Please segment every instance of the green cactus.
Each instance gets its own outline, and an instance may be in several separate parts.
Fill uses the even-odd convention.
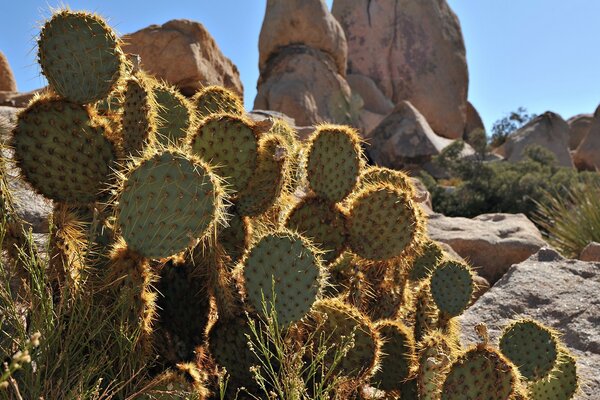
[[[408,193],[411,198],[414,196],[415,189],[408,175],[404,172],[383,167],[377,166],[369,166],[362,171],[357,186],[359,188],[373,184],[378,184],[387,183]]]
[[[12,142],[17,163],[24,177],[41,194],[53,200],[66,203],[83,205],[98,200],[111,172],[112,163],[115,157],[113,144],[105,137],[105,127],[101,125],[88,108],[51,97],[41,97],[33,101],[25,110],[20,113],[16,128],[13,132]]]
[[[140,155],[148,144],[152,144],[155,139],[157,128],[156,123],[158,106],[154,97],[154,91],[152,90],[150,82],[143,73],[139,72],[129,77],[126,81],[123,101],[122,124],[122,146],[125,154]]]
[[[383,343],[381,350],[382,355],[380,365],[378,370],[371,380],[378,388],[385,391],[400,390],[403,383],[411,377],[411,371],[414,365],[415,359],[415,344],[412,333],[409,329],[400,322],[387,320],[378,322],[375,327]]]
[[[107,97],[123,77],[125,70],[125,58],[120,46],[118,37],[102,18],[96,15],[83,12],[72,12],[65,9],[54,14],[42,27],[38,41],[38,59],[42,72],[55,92],[69,101],[79,104],[93,103]]]
[[[408,274],[408,278],[412,281],[418,281],[429,277],[432,272],[443,259],[444,257],[444,252],[441,246],[437,242],[428,239],[423,244],[413,262]]]
[[[178,144],[182,142],[194,128],[194,114],[193,107],[189,101],[174,88],[165,83],[155,83],[152,89],[154,98],[157,106],[156,117],[157,130],[156,133],[156,140],[164,146],[171,144]]]
[[[554,367],[544,378],[532,383],[528,387],[528,391],[530,400],[567,400],[572,399],[579,389],[579,379],[577,373],[577,369],[575,357],[564,348],[560,348],[558,354],[557,360]]]
[[[447,260],[443,262],[431,273],[430,280],[430,290],[432,297],[443,316],[448,317],[455,317],[461,314],[467,307],[470,303],[474,286],[473,278],[473,274],[468,265],[458,261]]]
[[[241,258],[244,253],[245,249],[249,246],[252,235],[252,225],[250,219],[242,216],[234,209],[232,214],[228,215],[228,226],[222,229],[219,233],[217,241],[222,245],[225,251],[230,258],[232,263],[237,263]]]
[[[212,114],[221,114],[244,115],[244,108],[241,99],[232,91],[223,87],[212,85],[204,88],[198,92],[193,96],[192,101],[196,108],[199,118],[202,119]]]
[[[460,351],[453,340],[448,340],[445,334],[438,330],[436,330],[423,338],[418,348],[418,370],[417,374],[419,399],[424,400],[439,400],[444,379],[452,363]]]
[[[414,336],[416,341],[419,342],[431,332],[437,328],[439,319],[439,311],[430,293],[430,285],[428,281],[425,281],[418,286],[414,302]]]
[[[200,126],[189,138],[189,145],[192,152],[207,162],[216,167],[215,172],[224,178],[235,194],[247,187],[257,166],[258,160],[258,134],[252,122],[241,117],[224,114],[217,114],[205,118]]]
[[[525,319],[521,319],[512,323],[505,328],[500,339],[500,349],[505,356],[518,366],[520,373],[527,379],[534,381],[544,378],[554,367],[556,363],[558,355],[558,344],[555,332],[533,320]]]
[[[308,151],[306,164],[307,176],[310,187],[316,194],[332,203],[336,203],[341,201],[352,192],[356,185],[364,161],[357,132],[351,128],[335,125],[321,125],[317,129],[308,143]]]
[[[224,217],[223,204],[225,194],[219,180],[209,167],[199,159],[177,150],[171,149],[148,156],[131,165],[129,170],[124,175],[118,189],[118,209],[117,220],[121,228],[123,237],[131,249],[147,258],[162,258],[171,256],[182,251],[211,234]]]
[[[243,274],[248,301],[258,311],[263,311],[263,298],[269,308],[274,303],[278,321],[282,326],[286,326],[293,322],[298,321],[306,315],[315,302],[320,296],[325,277],[325,272],[319,257],[319,251],[308,241],[299,235],[288,231],[282,231],[265,235],[250,248],[243,262]]]

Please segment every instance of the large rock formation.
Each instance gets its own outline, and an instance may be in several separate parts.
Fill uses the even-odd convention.
[[[297,124],[307,126],[323,122],[352,123],[357,117],[360,104],[353,101],[351,90],[344,77],[345,71],[340,64],[346,58],[347,48],[342,29],[329,12],[324,0],[268,0],[266,12],[260,36],[261,43],[260,47],[261,73],[257,87],[257,95],[254,105],[255,109],[273,110],[282,112],[295,119]],[[315,32],[323,36],[321,40],[316,39]],[[275,36],[282,34],[281,39]]]
[[[395,104],[407,99],[423,114],[436,133],[447,138],[461,138],[465,127],[467,107],[468,73],[463,39],[459,21],[445,0],[418,1],[412,0],[334,0],[332,11],[344,29],[348,43],[348,73],[369,76],[386,96]]]
[[[476,324],[483,323],[487,325],[492,343],[496,344],[501,330],[510,320],[520,317],[533,318],[561,332],[561,339],[576,356],[578,368],[582,383],[580,392],[575,398],[579,400],[586,399],[600,399],[600,309],[600,264],[564,259],[555,251],[546,247],[522,263],[514,266],[461,317],[464,344],[478,342],[474,328]]]
[[[579,114],[568,119],[567,123],[570,129],[569,147],[571,150],[575,150],[581,142],[587,135],[591,126],[594,116],[591,114]]]
[[[595,170],[600,169],[600,105],[595,113],[587,134],[581,141],[573,155],[573,160],[578,169],[583,170]]]
[[[524,152],[525,148],[531,145],[539,145],[551,151],[556,157],[559,166],[573,167],[573,162],[570,155],[569,148],[569,127],[565,121],[557,114],[552,112],[545,112],[532,120],[508,137],[505,143],[493,152],[502,156],[507,160],[513,162],[522,160],[524,157]]]
[[[391,113],[369,134],[367,151],[370,157],[376,164],[395,169],[411,169],[422,165],[430,161],[432,157],[439,154],[442,150],[454,141],[438,136],[432,129],[422,114],[409,101],[401,101]]]
[[[428,221],[428,232],[432,239],[449,244],[456,252],[471,263],[476,269],[478,273],[492,284],[502,277],[512,264],[521,262],[536,252],[546,244],[536,226],[522,214],[483,214],[471,219],[459,217],[447,217],[441,214],[431,214]]]
[[[467,105],[466,119],[466,123],[464,132],[463,139],[468,140],[470,134],[474,131],[481,130],[485,132],[485,127],[482,119],[479,113],[476,108],[471,104],[473,103],[468,102]]]
[[[139,55],[141,59],[141,65],[144,70],[169,83],[176,86],[186,95],[191,95],[204,86],[214,84],[222,85],[233,90],[239,94],[243,95],[243,88],[237,67],[226,57],[222,54],[215,41],[201,23],[188,20],[172,20],[162,25],[153,25],[123,37],[125,43],[124,52]]]
[[[16,92],[17,88],[16,83],[14,76],[7,59],[4,54],[0,50],[0,91]]]

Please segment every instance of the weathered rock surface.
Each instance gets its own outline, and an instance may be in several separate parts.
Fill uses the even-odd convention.
[[[456,139],[462,137],[466,122],[468,79],[465,48],[460,25],[457,17],[444,0],[426,1],[402,0],[334,0],[332,11],[344,29],[348,45],[348,74],[359,74],[370,77],[384,94],[395,104],[407,99],[424,115],[435,132],[444,137]]]
[[[15,80],[14,75],[11,68],[5,55],[0,51],[0,91],[6,91],[13,92],[17,91],[16,81]]]
[[[125,43],[124,48],[125,53],[140,55],[141,61],[141,67],[148,72],[176,86],[186,95],[191,95],[204,86],[213,84],[224,86],[233,90],[241,96],[244,92],[237,67],[226,57],[222,53],[213,38],[201,23],[183,19],[169,21],[162,25],[151,25],[141,30],[123,37]]]
[[[352,90],[352,93],[358,95],[362,98],[364,105],[364,109],[373,113],[386,115],[394,109],[394,105],[380,90],[372,79],[367,76],[356,74],[347,74],[346,79]]]
[[[573,161],[579,170],[597,170],[600,166],[600,105],[595,113],[587,134],[582,140],[573,155]]]
[[[302,44],[330,55],[334,59],[338,74],[344,76],[346,72],[347,52],[347,45],[345,35],[339,23],[330,12],[324,0],[267,0],[265,16],[259,38],[259,67],[262,72],[267,68],[268,60],[273,57],[283,48],[290,45]]]
[[[1,156],[6,159],[7,175],[8,186],[13,198],[17,214],[26,222],[30,224],[34,233],[44,233],[48,232],[48,219],[52,211],[52,202],[40,195],[35,193],[32,187],[19,176],[19,172],[12,161],[12,151],[3,148]],[[0,106],[0,119],[5,119],[9,125],[13,125],[16,121],[16,115],[20,109]],[[6,144],[9,140],[9,134],[0,128],[0,145]]]
[[[485,131],[485,127],[482,119],[479,113],[475,107],[469,102],[467,102],[466,122],[463,139],[467,140],[469,134],[474,131],[481,130]]]
[[[408,169],[425,164],[434,156],[439,154],[442,150],[453,142],[452,140],[439,136],[434,132],[423,115],[409,101],[402,101],[395,108],[369,135],[367,139],[368,146],[367,151],[370,157],[376,164],[395,169]]]
[[[582,251],[579,257],[580,260],[585,261],[596,262],[600,262],[600,243],[596,242],[590,242]]]
[[[493,284],[505,274],[512,264],[521,262],[536,252],[546,244],[536,226],[523,214],[483,214],[471,219],[459,217],[447,217],[441,214],[434,213],[429,216],[428,225],[428,232],[432,239],[449,244],[456,252],[472,264],[480,275]]]
[[[342,75],[338,73],[334,59],[326,53],[303,45],[286,46],[280,50],[275,57],[270,59],[267,67],[260,77],[257,89],[257,96],[254,103],[254,109],[262,109],[280,111],[293,118],[298,125],[304,126],[315,125],[322,122],[351,123],[358,108],[353,103],[350,87]]]
[[[507,160],[513,162],[522,160],[525,157],[523,153],[526,147],[533,145],[539,145],[551,151],[556,157],[558,165],[566,167],[573,167],[573,162],[569,150],[569,127],[565,121],[557,114],[552,112],[546,112],[538,116],[522,127],[513,134],[511,134],[503,145],[493,151],[502,156]]]
[[[575,150],[581,142],[587,135],[591,126],[593,119],[594,118],[592,114],[580,114],[575,116],[574,116],[567,120],[570,130],[569,147],[571,150]]]
[[[510,320],[520,317],[533,318],[559,331],[562,335],[561,339],[577,357],[578,370],[584,383],[581,392],[575,399],[600,399],[600,393],[600,298],[600,264],[564,259],[555,251],[546,247],[523,262],[514,266],[461,317],[463,340],[466,344],[478,341],[473,328],[478,322],[487,324],[492,343],[497,346],[499,333]]]

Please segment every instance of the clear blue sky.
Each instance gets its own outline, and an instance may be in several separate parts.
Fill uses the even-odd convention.
[[[489,131],[493,121],[522,105],[535,114],[551,109],[566,118],[578,113],[591,113],[600,102],[600,53],[598,49],[600,37],[600,0],[448,0],[451,6],[459,16],[465,38],[470,76],[469,98],[480,112]],[[108,18],[119,33],[130,33],[151,24],[159,24],[175,18],[188,18],[203,23],[214,37],[224,54],[233,60],[240,70],[245,89],[245,102],[247,107],[252,107],[258,74],[257,63],[258,57],[257,46],[266,0],[174,0],[168,1],[112,0],[0,0],[0,49],[6,54],[15,73],[19,89],[25,91],[45,85],[35,61],[34,38],[38,31],[39,22],[49,14],[49,7],[67,3],[72,9],[86,9],[96,11]]]

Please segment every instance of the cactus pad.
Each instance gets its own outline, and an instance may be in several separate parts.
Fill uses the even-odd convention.
[[[447,316],[452,317],[460,315],[468,306],[472,296],[474,285],[472,273],[468,265],[458,261],[449,260],[441,263],[432,273],[430,279],[430,288],[431,294],[439,310]]]
[[[151,143],[155,139],[156,125],[155,126],[157,105],[154,98],[154,94],[149,84],[142,74],[138,74],[127,79],[124,93],[122,123],[122,144],[125,154],[138,155],[142,153],[146,145]]]
[[[419,399],[424,400],[438,400],[445,375],[457,353],[457,349],[449,339],[441,332],[436,330],[424,338],[420,344],[418,352],[418,368],[417,377],[418,383]]]
[[[499,346],[503,354],[515,364],[519,367],[519,372],[526,378],[533,381],[539,380],[547,375],[554,368],[558,353],[558,347],[557,340],[554,333],[548,328],[532,320],[523,319],[514,322],[505,328],[501,337]]]
[[[442,260],[444,256],[443,250],[439,244],[432,240],[426,240],[422,247],[419,255],[415,258],[408,274],[409,280],[416,281],[427,278]]]
[[[104,136],[104,127],[98,124],[86,107],[56,99],[40,98],[32,103],[27,109],[20,113],[18,122],[14,132],[12,144],[17,162],[24,176],[38,192],[53,200],[77,204],[85,204],[97,200],[104,183],[111,172],[111,165],[114,158],[113,146]]]
[[[351,193],[355,186],[363,163],[362,154],[357,132],[349,127],[333,125],[321,125],[316,131],[310,140],[306,166],[309,185],[318,196],[324,198],[333,203],[339,202]]]
[[[372,260],[382,260],[400,256],[408,248],[412,247],[419,240],[423,230],[423,223],[422,218],[414,203],[406,193],[389,185],[366,186],[352,199],[348,216],[349,245],[352,251],[364,258]]]
[[[378,166],[371,166],[366,168],[360,176],[358,185],[359,189],[365,185],[387,183],[408,193],[412,199],[415,190],[410,178],[406,173],[400,171]]]
[[[379,388],[386,391],[399,390],[403,382],[410,378],[411,370],[414,361],[415,353],[415,344],[411,332],[402,323],[394,321],[381,321],[375,326],[383,343],[381,349],[382,357],[380,367],[371,380]]]
[[[212,85],[214,86],[207,86],[194,95],[192,99],[193,104],[195,104],[198,115],[201,119],[213,114],[221,114],[223,113],[237,115],[242,115],[244,112],[244,108],[242,102],[238,96],[230,90],[223,87]]]
[[[558,358],[554,368],[547,376],[529,385],[529,396],[530,400],[567,400],[572,399],[579,387],[579,382],[577,374],[576,360],[573,355],[569,354],[566,349],[560,349]]]
[[[452,364],[444,382],[441,393],[441,400],[483,399],[488,400],[509,400],[515,392],[518,382],[518,377],[513,365],[494,349],[487,347],[476,347],[464,353]]]
[[[285,225],[289,228],[296,231],[310,239],[317,246],[324,251],[323,258],[326,263],[330,263],[337,259],[340,254],[346,249],[346,236],[345,215],[341,212],[337,206],[317,197],[307,197],[296,206],[287,218]]]
[[[202,124],[190,138],[191,151],[212,165],[216,167],[216,173],[223,177],[231,188],[236,192],[243,190],[248,184],[257,166],[258,152],[258,139],[252,123],[244,118],[225,114],[210,116],[204,119]]]
[[[117,36],[107,24],[98,16],[82,12],[73,12],[64,10],[54,14],[43,26],[38,41],[38,57],[42,72],[55,92],[70,101],[80,104],[92,103],[107,97],[120,79],[124,72],[125,59],[122,51],[119,46]]]
[[[249,243],[251,235],[251,223],[249,219],[241,216],[236,212],[233,212],[228,219],[228,226],[221,230],[218,237],[218,241],[223,247],[225,251],[233,263],[237,263],[242,256]]]
[[[198,240],[204,238],[222,217],[222,204],[224,194],[216,177],[202,161],[175,150],[169,150],[151,156],[140,161],[138,165],[132,167],[125,177],[119,196],[119,207],[118,220],[123,236],[130,247],[144,256],[150,258],[162,258],[171,256],[185,249]]]
[[[306,315],[320,294],[324,275],[324,271],[316,249],[308,241],[297,234],[285,231],[266,235],[262,238],[249,250],[244,264],[243,273],[248,299],[251,305],[257,310],[262,311],[263,297],[268,308],[274,301],[278,322],[283,326],[299,320]],[[273,300],[273,291],[276,296]]]
[[[156,140],[164,145],[172,144],[176,144],[183,140],[187,136],[193,125],[193,114],[192,107],[187,99],[173,88],[165,84],[156,84],[153,88],[153,93],[157,106],[157,115],[156,122],[158,127]]]
[[[431,296],[429,282],[425,281],[419,285],[414,301],[415,316],[414,335],[415,340],[419,342],[433,330],[438,326],[438,316],[439,312]]]

